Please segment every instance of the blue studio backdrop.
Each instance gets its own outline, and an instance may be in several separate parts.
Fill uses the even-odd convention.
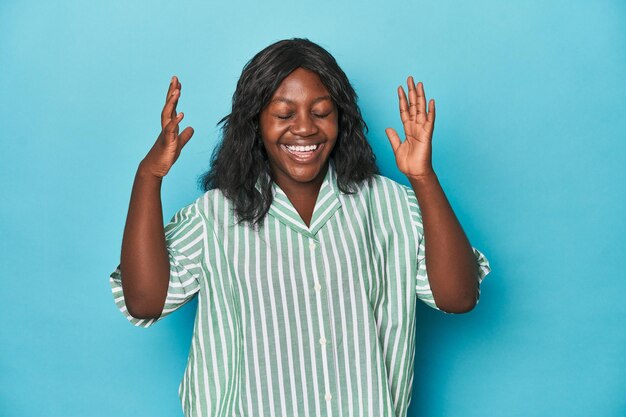
[[[306,37],[329,49],[353,82],[382,174],[408,185],[398,171],[384,129],[392,126],[401,132],[396,89],[411,73],[437,103],[433,164],[446,193],[473,246],[486,253],[493,270],[483,283],[480,303],[469,314],[445,315],[419,302],[415,375],[409,416],[535,416],[623,416],[626,412],[626,314],[624,269],[626,126],[626,4],[622,1],[378,1],[255,2],[47,1],[0,1],[0,219],[3,311],[0,329],[0,415],[7,417],[40,416],[182,416],[177,390],[186,363],[196,306],[195,300],[150,329],[131,326],[115,307],[107,279],[119,261],[121,241],[134,173],[160,131],[160,111],[171,75],[178,75],[184,87],[179,108],[196,133],[163,183],[164,220],[202,194],[195,181],[206,168],[219,135],[216,123],[229,112],[232,94],[244,64],[263,47],[282,38]]]

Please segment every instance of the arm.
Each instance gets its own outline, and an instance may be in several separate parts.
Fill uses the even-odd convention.
[[[394,152],[399,170],[406,175],[417,197],[422,214],[427,269],[432,292],[437,304],[442,310],[452,313],[460,313],[469,311],[475,306],[478,294],[478,270],[472,248],[445,195],[432,166],[432,136],[435,118],[435,101],[431,99],[428,114],[426,110],[426,101],[422,83],[414,84],[413,78],[409,77],[407,81],[409,92],[408,101],[402,86],[398,88],[400,113],[406,136],[403,143],[393,128],[387,128],[386,132]]]
[[[478,295],[478,268],[472,248],[445,195],[443,190],[434,172],[430,176],[419,179],[408,178],[418,200],[422,215],[426,258],[426,266],[433,295],[439,308],[445,311],[455,313],[461,313],[469,311],[475,306]]]
[[[157,318],[161,315],[167,293],[170,272],[168,254],[165,241],[160,191],[163,178],[177,159],[183,146],[187,143],[193,134],[193,129],[189,127],[178,133],[178,126],[183,117],[182,113],[176,113],[176,106],[180,93],[181,85],[177,78],[173,77],[169,87],[161,118],[162,130],[154,145],[140,164],[134,181],[122,243],[120,267],[123,277],[122,284],[127,307],[130,314],[137,318]]]
[[[131,315],[137,318],[155,318],[159,316],[164,304],[169,280],[169,261],[165,243],[161,198],[161,180],[153,176],[144,170],[140,165],[135,178],[122,243],[120,268],[123,276],[122,284],[128,310]]]

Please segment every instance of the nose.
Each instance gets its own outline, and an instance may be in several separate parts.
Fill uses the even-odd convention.
[[[310,136],[318,132],[318,128],[311,114],[307,114],[305,115],[299,115],[294,118],[293,123],[290,129],[291,133],[297,136],[305,137]]]

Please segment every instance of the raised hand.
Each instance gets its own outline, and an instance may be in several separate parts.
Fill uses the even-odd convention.
[[[399,170],[411,179],[420,179],[434,173],[432,165],[432,139],[435,117],[435,104],[434,99],[430,99],[428,113],[426,106],[426,100],[423,85],[420,81],[416,86],[411,75],[407,80],[409,95],[408,101],[402,86],[398,87],[399,105],[400,114],[406,138],[403,143],[394,128],[386,128],[386,133],[394,152],[397,165]]]
[[[173,76],[167,92],[166,101],[161,114],[161,123],[162,129],[156,141],[144,159],[141,163],[142,170],[156,177],[161,178],[165,176],[178,158],[182,149],[193,135],[194,131],[192,127],[186,127],[183,131],[179,133],[179,124],[185,115],[181,112],[177,114],[176,107],[179,99],[182,86],[177,77]]]

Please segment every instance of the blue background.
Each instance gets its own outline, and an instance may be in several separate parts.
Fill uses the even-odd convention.
[[[626,121],[626,3],[619,1],[543,1],[337,2],[183,2],[149,1],[65,2],[0,1],[0,147],[2,304],[0,335],[0,415],[5,416],[182,416],[177,390],[186,362],[196,305],[195,300],[150,330],[135,328],[116,310],[107,279],[117,264],[134,171],[160,132],[159,115],[170,76],[177,73],[183,85],[180,109],[197,132],[163,183],[164,219],[200,195],[195,179],[205,170],[219,133],[215,123],[229,111],[231,97],[243,65],[259,50],[277,40],[301,35],[323,45],[334,55],[355,86],[382,173],[408,185],[397,169],[383,128],[399,128],[396,88],[411,73],[437,101],[433,164],[448,197],[472,244],[486,254],[494,270],[483,283],[480,304],[468,315],[445,315],[419,302],[416,368],[410,416],[623,416],[626,411],[625,203]]]

